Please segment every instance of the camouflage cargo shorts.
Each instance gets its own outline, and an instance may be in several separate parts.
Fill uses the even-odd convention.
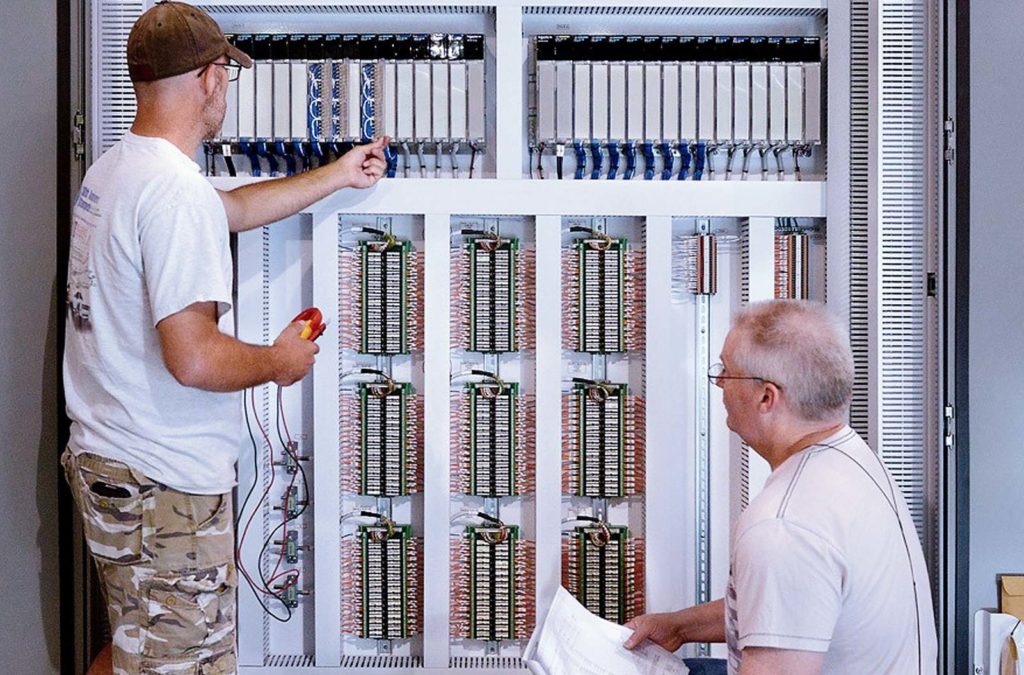
[[[84,523],[85,537],[103,582],[113,640],[113,659],[115,675],[157,674],[164,675],[236,674],[235,631],[235,596],[236,580],[231,495],[199,495],[183,493],[152,481],[125,464],[89,453],[73,454],[68,450],[62,455],[62,465]]]

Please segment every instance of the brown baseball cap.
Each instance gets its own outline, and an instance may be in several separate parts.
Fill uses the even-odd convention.
[[[222,56],[226,56],[246,68],[252,67],[252,59],[227,41],[223,32],[216,22],[203,10],[183,2],[162,1],[144,13],[133,26],[127,42],[127,58],[130,77],[133,82],[146,82],[174,76],[208,65]]]

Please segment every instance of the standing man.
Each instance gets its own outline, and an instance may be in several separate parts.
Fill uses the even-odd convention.
[[[252,59],[228,43],[218,25],[202,10],[181,2],[163,2],[143,14],[130,33],[126,57],[138,104],[132,129],[87,171],[74,211],[68,289],[69,313],[64,372],[71,436],[62,464],[84,522],[86,539],[102,579],[113,637],[112,666],[114,673],[232,673],[236,672],[234,534],[231,498],[241,431],[241,390],[269,382],[287,386],[301,379],[313,365],[316,345],[300,337],[301,323],[288,326],[269,347],[246,344],[231,337],[232,269],[228,235],[277,221],[340,189],[371,187],[384,174],[383,140],[354,149],[330,165],[297,176],[218,192],[202,177],[193,159],[203,141],[218,136],[224,117],[228,84]],[[111,672],[109,649],[89,672]]]
[[[772,471],[763,489],[740,516],[732,536],[730,572],[726,598],[675,612],[640,616],[627,625],[635,631],[625,645],[632,649],[648,638],[673,652],[686,642],[727,642],[729,675],[829,675],[850,674],[933,675],[936,671],[937,646],[928,576],[916,529],[900,491],[880,459],[845,422],[852,392],[853,358],[845,333],[820,304],[801,301],[774,301],[751,305],[738,315],[721,352],[721,361],[708,372],[713,383],[722,388],[728,426],[770,464]]]

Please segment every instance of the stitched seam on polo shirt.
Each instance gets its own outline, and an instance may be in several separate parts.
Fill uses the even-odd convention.
[[[744,640],[751,637],[758,636],[775,637],[796,639],[817,641],[820,642],[831,642],[832,638],[821,638],[787,634],[783,634],[764,632],[756,632],[754,633],[749,633],[739,636],[739,640]]]
[[[784,519],[789,502],[795,490],[796,485],[810,457],[826,449],[832,449],[830,445],[814,444],[804,450],[805,454],[801,461],[794,476],[791,481],[781,502],[776,517],[780,519]],[[833,445],[837,446],[855,436],[852,428],[849,432],[839,439],[837,439]]]

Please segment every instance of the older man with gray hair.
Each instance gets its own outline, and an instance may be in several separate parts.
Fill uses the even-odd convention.
[[[631,649],[648,638],[673,652],[686,642],[727,642],[729,675],[788,674],[935,674],[937,645],[927,572],[917,532],[904,499],[881,460],[846,423],[854,373],[852,354],[845,332],[820,303],[780,300],[751,305],[739,313],[721,351],[721,361],[708,372],[713,383],[722,388],[728,426],[769,463],[772,471],[764,487],[740,517],[733,532],[727,597],[673,613],[647,614],[626,624],[635,631],[625,645]]]

